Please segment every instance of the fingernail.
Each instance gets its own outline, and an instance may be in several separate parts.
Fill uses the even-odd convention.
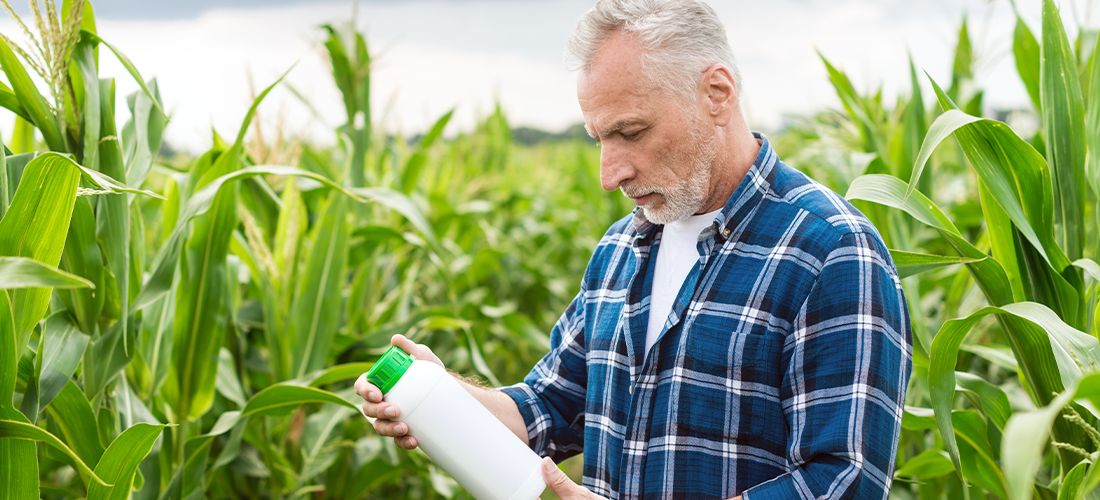
[[[379,402],[379,398],[376,392],[371,391],[369,392],[368,392],[366,397],[369,401],[374,402]]]
[[[397,416],[397,412],[396,408],[391,406],[391,407],[387,408],[386,411],[386,415],[390,418],[396,418]]]

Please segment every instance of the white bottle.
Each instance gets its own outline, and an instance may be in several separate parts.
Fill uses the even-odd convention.
[[[407,422],[410,436],[415,437],[420,448],[478,500],[536,500],[545,488],[539,457],[486,408],[441,367],[433,362],[416,360],[396,347],[391,347],[366,375],[369,381],[381,389],[384,401],[397,405],[400,416],[395,420]]]

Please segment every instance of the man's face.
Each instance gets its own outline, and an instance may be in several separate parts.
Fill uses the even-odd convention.
[[[588,131],[601,143],[601,184],[605,190],[619,189],[642,208],[647,219],[658,224],[664,224],[690,216],[701,209],[710,190],[712,165],[714,161],[713,128],[709,129],[694,100],[690,106],[667,90],[654,89],[645,76],[641,62],[642,51],[634,42],[616,35],[606,41],[590,70],[581,74],[578,81],[578,97]]]

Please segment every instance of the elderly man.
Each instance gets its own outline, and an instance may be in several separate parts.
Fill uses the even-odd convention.
[[[467,386],[469,391],[544,459],[544,475],[549,486],[562,498],[886,498],[890,486],[911,359],[911,330],[901,286],[888,252],[872,224],[846,201],[780,161],[765,137],[749,130],[740,108],[741,81],[722,26],[713,10],[698,0],[600,0],[575,26],[567,49],[579,72],[578,97],[589,132],[601,145],[601,183],[606,190],[619,189],[639,207],[609,229],[596,248],[577,295],[551,332],[551,349],[520,384],[496,390]],[[362,379],[355,385],[377,430],[409,450],[417,445],[393,405],[382,403],[379,390]],[[552,464],[583,451],[583,487],[574,484]],[[398,336],[393,343],[421,359],[439,361],[429,349]]]

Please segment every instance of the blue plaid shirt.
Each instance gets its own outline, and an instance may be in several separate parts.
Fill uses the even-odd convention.
[[[611,499],[683,499],[743,497],[750,500],[810,498],[886,498],[890,487],[911,360],[911,328],[901,285],[888,251],[872,224],[844,199],[779,161],[765,138],[757,133],[762,145],[758,158],[712,225],[703,231],[698,242],[699,264],[688,275],[656,342],[648,352],[644,350],[655,258],[663,231],[637,211],[614,224],[597,245],[577,295],[552,330],[550,351],[519,384],[501,389],[514,399],[527,425],[531,448],[558,461],[584,451],[584,487]]]

